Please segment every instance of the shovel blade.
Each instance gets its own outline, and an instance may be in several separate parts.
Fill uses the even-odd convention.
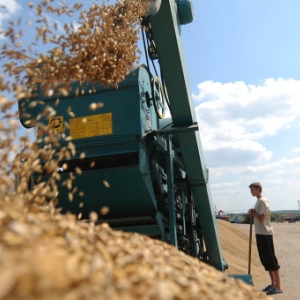
[[[253,280],[252,275],[246,274],[232,274],[227,276],[231,277],[232,277],[232,278],[241,280],[248,284],[253,285],[254,285],[253,282]]]

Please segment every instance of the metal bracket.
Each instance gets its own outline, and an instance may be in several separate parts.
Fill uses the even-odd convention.
[[[197,131],[199,130],[197,122],[192,125],[188,126],[184,126],[176,127],[172,126],[171,128],[162,129],[155,131],[160,135],[165,135],[181,133],[189,132],[193,131]]]

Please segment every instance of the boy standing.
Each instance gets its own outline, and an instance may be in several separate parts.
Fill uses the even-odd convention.
[[[252,196],[257,198],[254,208],[249,210],[249,214],[253,217],[256,237],[257,247],[259,255],[261,262],[265,269],[265,270],[269,272],[271,282],[272,283],[262,290],[269,295],[277,294],[283,292],[281,288],[279,271],[280,265],[279,267],[278,261],[275,255],[273,240],[273,229],[271,223],[271,214],[269,204],[267,199],[263,197],[262,192],[262,185],[258,182],[252,182],[249,186]]]

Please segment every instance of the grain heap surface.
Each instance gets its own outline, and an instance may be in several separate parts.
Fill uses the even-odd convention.
[[[71,215],[62,215],[41,209],[25,206],[23,200],[18,197],[10,201],[2,199],[0,203],[0,263],[1,267],[0,280],[0,299],[73,299],[201,299],[269,299],[266,295],[256,292],[253,287],[242,282],[236,281],[211,267],[179,251],[175,248],[165,243],[134,233],[126,233],[110,229],[108,225],[95,226],[94,223],[85,223],[78,221]]]

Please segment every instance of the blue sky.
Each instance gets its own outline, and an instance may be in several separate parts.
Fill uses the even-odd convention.
[[[299,42],[299,32],[300,22],[298,13],[300,8],[300,2],[292,0],[283,1],[275,0],[266,0],[262,1],[256,0],[231,0],[215,1],[202,0],[193,2],[195,17],[194,22],[186,27],[183,32],[186,51],[195,59],[194,63],[189,64],[193,86],[202,81],[209,80],[224,82],[231,82],[243,80],[247,83],[257,83],[267,78],[299,78],[300,73],[298,64],[300,47]]]
[[[195,18],[193,23],[185,26],[182,33],[189,71],[206,163],[210,171],[210,181],[213,199],[216,206],[226,212],[244,211],[253,205],[255,200],[249,193],[248,185],[253,181],[260,181],[264,188],[263,194],[269,199],[272,209],[299,209],[298,202],[300,195],[299,179],[300,175],[300,25],[299,13],[300,9],[300,1],[254,0],[239,1],[235,0],[209,1],[193,1]]]
[[[210,187],[214,205],[225,212],[245,212],[256,203],[247,186],[254,181],[260,181],[264,187],[263,194],[269,199],[272,210],[299,209],[298,202],[300,198],[300,61],[300,1],[290,0],[283,1],[275,0],[193,0],[194,21],[181,29],[190,80],[205,158],[206,164],[210,171]],[[8,20],[28,16],[27,1],[20,0],[0,1],[0,5],[5,4],[8,8],[5,15],[0,14],[0,29]],[[84,0],[86,7],[90,6],[94,1]],[[0,42],[4,42],[3,37]]]

